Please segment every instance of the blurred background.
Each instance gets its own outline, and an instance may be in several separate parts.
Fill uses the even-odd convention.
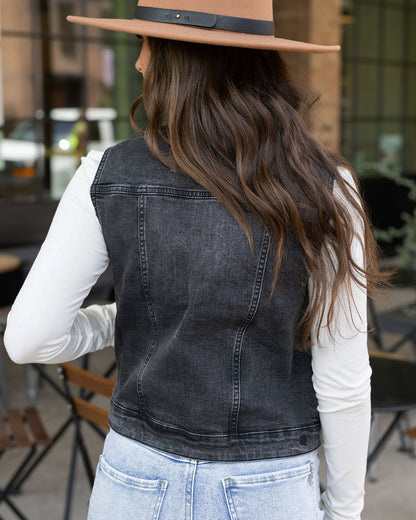
[[[7,312],[40,247],[60,198],[80,162],[80,158],[92,149],[102,150],[115,143],[136,136],[129,123],[129,107],[141,91],[141,77],[133,67],[139,52],[139,42],[135,37],[66,23],[66,15],[73,14],[94,17],[132,18],[136,0],[0,0],[0,334],[4,328]],[[350,161],[359,177],[383,254],[383,262],[398,267],[397,285],[369,310],[376,333],[369,340],[377,349],[395,352],[414,362],[416,354],[416,308],[414,288],[416,275],[416,0],[279,0],[274,3],[277,36],[323,44],[342,44],[341,54],[319,55],[285,54],[284,58],[301,81],[308,82],[321,96],[311,120],[313,134],[330,150],[340,152]],[[398,440],[391,436],[380,460],[380,470],[373,469],[371,479],[378,482],[367,486],[366,520],[414,518],[416,513],[415,475],[414,446],[406,447],[404,456],[397,453]],[[40,385],[32,370],[14,366],[3,356],[0,347],[0,396],[4,405],[23,406],[27,401],[38,406],[48,428],[51,432],[67,412],[48,385]],[[17,499],[34,520],[61,517],[71,439],[66,439],[38,473],[43,478],[30,480],[23,494]],[[77,483],[79,496],[73,518],[84,518],[90,489],[82,474]],[[101,302],[111,298],[111,273],[106,273],[90,295],[90,301]],[[9,455],[2,460],[0,484],[19,456]],[[96,363],[100,372],[113,358],[109,349]],[[416,411],[406,414],[408,425],[416,425]],[[1,507],[0,520],[14,518],[13,514]],[[92,445],[97,457],[102,444],[93,439]],[[388,417],[376,426],[380,431],[390,423]],[[394,313],[399,314],[399,321],[387,321]],[[56,378],[55,368],[49,367],[49,375]],[[138,124],[146,124],[142,112]],[[403,450],[403,427],[400,432]]]
[[[1,62],[2,92],[0,110],[3,137],[0,150],[1,170],[1,203],[16,200],[29,202],[47,199],[58,199],[73,173],[81,156],[91,148],[102,149],[133,135],[128,118],[130,104],[140,92],[140,78],[133,66],[138,50],[138,40],[132,36],[84,28],[67,22],[66,15],[73,14],[100,17],[131,17],[132,7],[129,2],[114,2],[110,0],[25,0],[19,1],[1,0]]]
[[[79,158],[92,148],[103,149],[116,142],[134,136],[128,117],[130,105],[141,91],[141,77],[133,68],[139,49],[136,37],[66,23],[66,16],[70,13],[95,17],[132,17],[135,1],[86,0],[1,0],[0,81],[0,231],[0,247],[10,245],[18,233],[35,242],[44,232],[44,214],[47,220],[79,163]],[[391,175],[414,176],[416,168],[416,0],[282,0],[275,3],[276,32],[278,36],[326,44],[342,43],[342,53],[329,55],[286,55],[298,76],[314,87],[322,96],[312,123],[314,133],[329,149],[341,152],[353,165],[363,182],[376,226],[384,229],[391,225],[399,225],[402,208],[412,206],[406,191],[391,179]],[[32,216],[32,237],[10,206],[16,204],[26,208]]]

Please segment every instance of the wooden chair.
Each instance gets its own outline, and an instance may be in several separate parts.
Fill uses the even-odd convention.
[[[9,495],[16,491],[16,486],[23,484],[22,475],[36,453],[38,447],[49,445],[51,441],[44,427],[36,408],[30,407],[20,411],[16,409],[8,409],[4,414],[0,413],[0,458],[7,451],[11,449],[23,449],[27,448],[28,452],[3,488],[0,488],[0,504],[4,501],[19,519],[26,520],[28,519],[16,505]]]
[[[409,428],[404,432],[405,434],[406,435],[413,439],[416,439],[416,428]]]
[[[91,400],[96,394],[110,399],[116,382],[103,376],[95,374],[89,371],[67,363],[62,363],[59,367],[60,378],[62,379],[66,395],[71,407],[72,420],[76,429],[69,474],[65,509],[64,514],[65,520],[70,518],[78,450],[80,451],[82,460],[87,474],[88,479],[92,489],[94,478],[94,472],[87,449],[81,426],[82,422],[86,422],[98,433],[101,438],[104,438],[108,427],[108,413],[109,405],[105,407],[91,402]],[[75,395],[77,387],[80,391],[79,395]]]

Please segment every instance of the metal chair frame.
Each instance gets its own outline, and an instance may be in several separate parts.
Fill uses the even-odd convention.
[[[368,303],[369,318],[372,326],[370,328],[374,342],[379,350],[371,353],[376,355],[405,360],[405,358],[397,354],[398,350],[410,341],[412,345],[413,351],[416,358],[416,302],[396,307],[386,312],[379,314],[376,311],[374,301],[369,298]],[[409,417],[406,410],[399,411],[395,409],[391,411],[395,414],[393,419],[384,433],[377,441],[368,458],[368,463],[369,473],[373,480],[377,479],[375,471],[370,469],[375,467],[374,463],[387,442],[396,429],[400,437],[400,451],[409,453],[413,456],[416,456],[415,444],[412,440],[408,438],[406,433],[409,429]],[[400,335],[399,338],[391,344],[387,346],[383,336],[384,331]],[[413,310],[415,318],[409,316],[409,310]],[[373,419],[376,413],[383,413],[379,411],[373,412]],[[385,410],[386,413],[390,410]]]
[[[367,467],[369,471],[373,465],[393,433],[397,429],[399,430],[402,442],[401,451],[409,452],[413,454],[413,446],[409,447],[406,442],[406,436],[408,432],[403,426],[403,421],[406,417],[406,412],[416,408],[416,386],[412,384],[416,377],[416,362],[409,361],[398,355],[378,351],[370,352],[370,360],[373,370],[372,415],[384,413],[394,413],[393,418],[388,426],[369,453],[367,461]],[[410,385],[409,383],[409,375],[413,377]],[[372,480],[376,480],[374,474]]]
[[[91,487],[92,488],[94,480],[94,472],[83,435],[82,430],[82,423],[87,422],[99,436],[103,439],[107,433],[103,429],[108,429],[108,409],[103,408],[90,402],[93,396],[100,395],[110,399],[116,382],[105,377],[95,374],[87,370],[67,363],[64,363],[59,366],[59,373],[64,385],[66,396],[71,405],[71,421],[75,426],[75,435],[71,459],[64,516],[64,520],[69,520],[71,514],[71,510],[78,452],[80,452],[82,461]],[[78,397],[74,394],[69,383],[78,386],[81,390]]]

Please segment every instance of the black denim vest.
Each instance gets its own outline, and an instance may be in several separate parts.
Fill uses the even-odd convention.
[[[249,214],[254,234],[254,256],[250,250],[247,239],[241,227],[212,194],[187,175],[170,170],[151,155],[142,137],[116,145],[105,152],[91,189],[91,195],[103,232],[113,270],[117,305],[115,350],[118,367],[118,381],[113,395],[109,421],[112,428],[126,436],[165,451],[197,459],[228,461],[293,456],[313,450],[319,446],[319,422],[316,399],[311,380],[311,356],[294,349],[294,333],[307,301],[307,275],[297,243],[289,236],[286,260],[282,267],[274,294],[270,297],[273,264],[265,228]]]

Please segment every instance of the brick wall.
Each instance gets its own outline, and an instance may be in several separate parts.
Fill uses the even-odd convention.
[[[0,42],[2,58],[2,67],[3,97],[5,117],[11,117],[22,118],[27,117],[31,113],[33,104],[33,79],[32,65],[33,55],[32,48],[33,42],[25,38],[0,38]],[[29,0],[21,0],[18,2],[8,2],[7,7],[5,2],[1,3],[0,21],[2,30],[17,31],[30,31],[30,4]]]
[[[322,96],[314,111],[311,127],[313,133],[326,148],[335,151],[339,149],[340,123],[341,53],[317,54],[284,53],[283,55],[290,67],[302,81],[306,81],[310,85]],[[315,43],[332,45],[340,43],[341,33],[340,17],[342,0],[275,0],[276,35],[285,38]]]

